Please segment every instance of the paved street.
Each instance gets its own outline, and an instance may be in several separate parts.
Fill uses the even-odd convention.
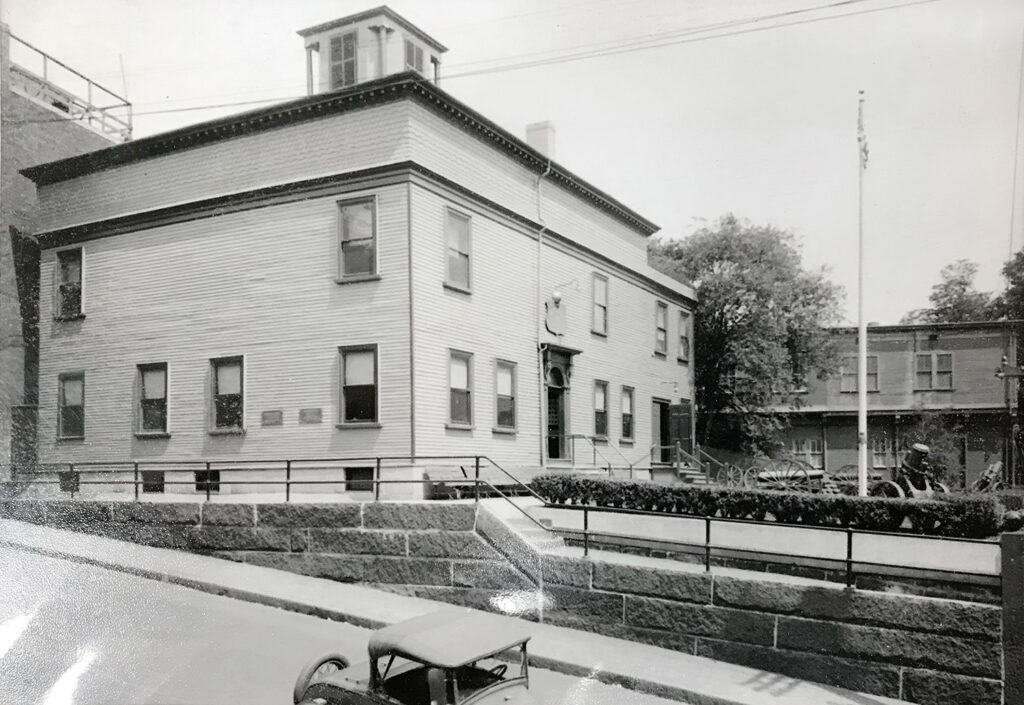
[[[0,703],[50,705],[130,704],[139,705],[242,703],[280,705],[291,702],[291,690],[297,670],[311,657],[331,649],[355,656],[364,652],[370,631],[98,568],[5,548],[0,553]],[[670,702],[598,683],[533,668],[530,682],[543,701],[553,704],[640,705]]]

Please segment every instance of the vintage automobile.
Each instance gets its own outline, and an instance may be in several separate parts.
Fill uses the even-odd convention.
[[[447,609],[394,624],[374,632],[368,644],[368,661],[350,665],[344,655],[327,654],[310,661],[296,679],[293,696],[295,705],[488,705],[493,703],[524,705],[540,703],[528,691],[529,682],[526,645],[531,636],[527,625],[509,618],[469,610]]]

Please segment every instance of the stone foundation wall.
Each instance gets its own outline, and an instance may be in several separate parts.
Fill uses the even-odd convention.
[[[450,602],[466,603],[471,590],[519,586],[529,587],[528,581],[474,531],[475,509],[471,504],[334,503],[330,504],[232,504],[208,503],[55,501],[15,500],[0,504],[0,516],[154,546],[194,552],[344,582],[447,588]]]

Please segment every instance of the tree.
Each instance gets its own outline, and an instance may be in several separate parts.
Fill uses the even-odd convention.
[[[804,271],[794,235],[768,226],[756,226],[727,214],[712,227],[701,229],[683,241],[653,241],[648,249],[652,267],[694,286],[698,299],[695,320],[695,394],[698,410],[698,438],[704,443],[732,449],[763,450],[771,447],[773,437],[785,421],[778,407],[800,405],[797,391],[812,373],[823,379],[836,368],[835,347],[825,327],[838,322],[842,289],[826,279],[826,270]]]
[[[993,301],[990,307],[990,318],[995,319],[1003,317],[1013,320],[1024,319],[1024,251],[1019,251],[1003,265],[1002,273],[1007,282],[1007,289]]]
[[[965,259],[961,259],[941,269],[940,282],[932,287],[932,291],[929,297],[931,308],[915,310],[908,313],[901,319],[901,323],[940,323],[991,320],[994,316],[993,301],[989,294],[977,291],[974,286],[974,281],[978,268],[977,264]]]

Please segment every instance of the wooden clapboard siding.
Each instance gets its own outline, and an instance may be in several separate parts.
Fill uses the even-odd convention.
[[[447,197],[425,187],[412,187],[413,281],[416,401],[416,449],[418,454],[488,454],[499,462],[525,464],[537,462],[540,444],[537,416],[538,379],[536,350],[535,287],[535,248],[533,239],[502,219],[498,219],[461,198]],[[444,228],[447,206],[472,217],[471,268],[472,294],[445,289],[446,251]],[[473,431],[445,429],[449,411],[448,356],[451,348],[473,353],[473,409],[474,427]],[[495,422],[494,399],[494,364],[497,357],[517,363],[517,393],[518,433],[514,436],[492,433]]]
[[[40,204],[37,231],[45,231],[251,189],[402,161],[409,159],[408,129],[409,100],[351,110],[326,117],[181,150],[39,187]]]
[[[546,226],[586,247],[614,258],[625,266],[640,270],[647,267],[646,236],[565,189],[548,181],[542,187],[542,214],[538,214],[537,191],[538,174],[485,141],[467,137],[467,133],[424,106],[414,103],[410,110],[410,149],[414,160],[481,195],[498,203],[531,220],[542,218]]]
[[[406,188],[399,185],[344,196],[377,195],[380,281],[341,285],[336,284],[337,196],[238,212],[85,242],[85,321],[53,322],[51,283],[56,253],[48,249],[42,256],[40,399],[40,458],[41,462],[140,457],[324,457],[409,452],[409,371]],[[338,345],[379,344],[381,425],[379,430],[338,430]],[[244,437],[208,435],[210,357],[245,355],[245,432]],[[138,440],[133,437],[136,364],[160,361],[169,363],[169,440]],[[74,369],[86,372],[86,441],[55,441],[57,375]],[[305,408],[322,408],[322,424],[298,425],[298,412]],[[261,427],[261,411],[282,409],[284,426]]]

